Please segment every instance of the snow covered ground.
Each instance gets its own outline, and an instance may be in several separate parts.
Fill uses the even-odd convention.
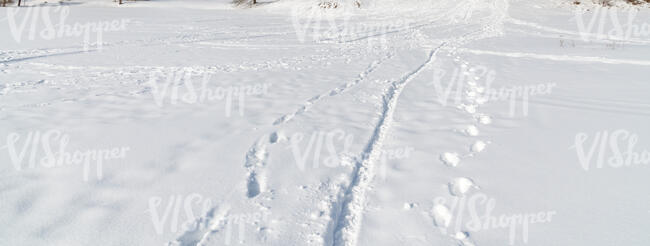
[[[320,9],[320,1],[300,0],[262,1],[254,8],[232,6],[228,0],[174,0],[128,1],[120,6],[110,1],[72,1],[61,3],[27,2],[28,7],[0,9],[0,245],[537,245],[647,245],[650,240],[650,80],[650,12],[648,8],[577,6],[562,1],[468,0],[363,0],[359,9],[354,1],[341,1],[336,9]]]

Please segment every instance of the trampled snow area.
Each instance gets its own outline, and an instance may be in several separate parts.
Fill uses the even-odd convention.
[[[172,0],[126,1],[123,5],[107,0],[53,2],[44,4],[35,0],[0,10],[0,245],[334,245],[541,245],[650,245],[650,9],[642,5],[605,8],[588,4],[573,5],[571,1],[459,0],[383,0],[337,1],[336,8],[317,0],[260,1],[252,8],[225,0]]]

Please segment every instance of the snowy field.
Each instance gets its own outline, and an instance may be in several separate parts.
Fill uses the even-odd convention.
[[[0,245],[207,245],[315,245],[330,246],[419,245],[650,246],[650,7],[619,4],[611,7],[561,0],[372,0],[331,2],[316,0],[259,0],[255,6],[234,5],[228,0],[170,0],[126,1],[121,6],[109,0],[49,2],[31,0],[16,8],[15,3],[0,9]]]

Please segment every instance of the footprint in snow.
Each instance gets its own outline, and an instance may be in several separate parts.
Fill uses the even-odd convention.
[[[464,177],[458,177],[460,178],[455,178],[453,181],[448,184],[451,195],[457,196],[459,197],[463,196],[473,188],[475,189],[479,189],[479,188],[474,182],[472,179]]]
[[[469,125],[464,131],[465,134],[469,136],[478,136],[479,132],[478,128],[474,125]]]
[[[457,166],[460,161],[460,157],[458,153],[452,152],[445,152],[447,153],[443,153],[440,157],[440,160],[447,165],[450,166],[454,167]]]
[[[478,122],[480,122],[482,124],[486,125],[491,124],[492,121],[490,116],[486,115],[481,115],[477,117]]]
[[[272,145],[273,144],[287,140],[287,138],[283,133],[279,132],[273,132],[269,137],[269,141]]]
[[[487,143],[483,141],[479,140],[478,139],[470,148],[471,152],[476,152],[474,153],[482,152],[485,148],[487,145]]]
[[[461,104],[461,105],[457,107],[462,110],[463,110],[468,113],[473,114],[477,112],[477,105],[470,104],[470,105]]]
[[[448,227],[450,223],[452,218],[452,214],[450,210],[444,205],[440,204],[436,204],[431,211],[434,219],[434,222],[437,227],[446,228]]]

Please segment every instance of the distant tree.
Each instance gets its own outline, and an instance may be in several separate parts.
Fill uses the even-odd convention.
[[[6,7],[8,5],[6,4],[11,4],[15,2],[12,0],[2,0],[2,4],[1,5],[2,7]]]

